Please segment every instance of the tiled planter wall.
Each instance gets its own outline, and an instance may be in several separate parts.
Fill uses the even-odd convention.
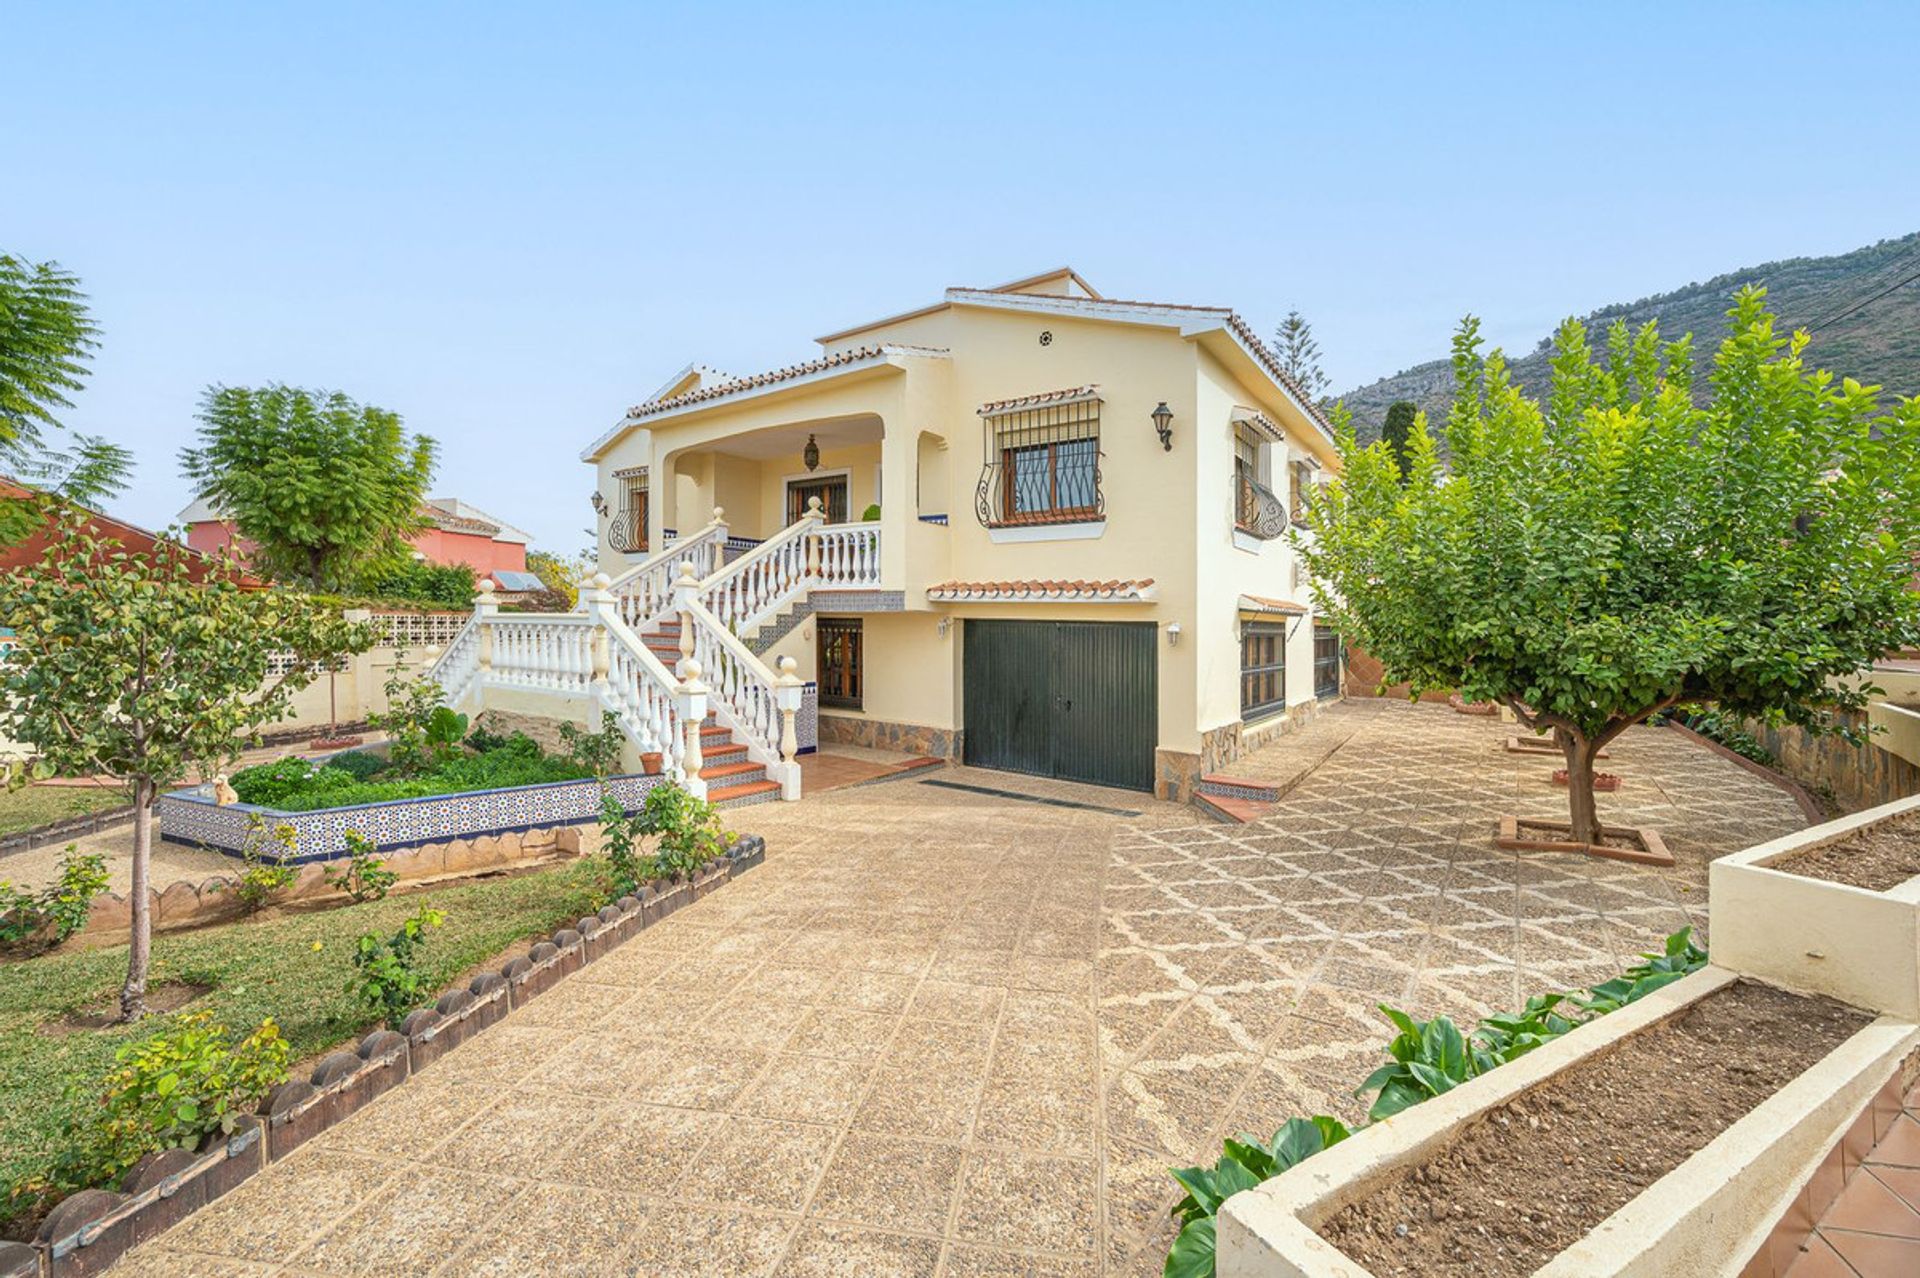
[[[288,812],[247,804],[216,805],[209,785],[169,793],[158,801],[161,836],[171,842],[214,848],[237,856],[244,847],[250,821],[256,815],[271,825],[288,824],[296,830],[296,852],[289,860],[299,864],[335,859],[344,853],[346,832],[356,832],[384,852],[425,845],[575,824],[597,819],[602,803],[602,782],[590,779],[341,807],[309,812]],[[630,775],[606,779],[604,786],[630,810],[639,806],[647,791],[663,781],[659,776]]]

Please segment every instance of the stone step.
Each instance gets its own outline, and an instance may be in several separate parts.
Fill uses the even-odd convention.
[[[1281,781],[1232,777],[1228,774],[1205,774],[1197,786],[1198,792],[1210,797],[1249,800],[1270,803],[1278,801],[1285,786]]]
[[[743,759],[718,764],[703,762],[701,777],[707,781],[710,789],[718,785],[737,786],[748,782],[766,779],[765,766]]]
[[[1274,811],[1274,804],[1264,801],[1213,795],[1197,791],[1191,801],[1192,806],[1205,815],[1219,821],[1237,824],[1247,824],[1269,815]]]
[[[709,788],[707,801],[719,807],[734,807],[775,800],[779,798],[781,790],[780,784],[769,780],[760,780],[737,785]]]

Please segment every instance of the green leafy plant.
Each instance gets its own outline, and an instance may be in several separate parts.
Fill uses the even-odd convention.
[[[517,732],[497,748],[483,753],[454,752],[443,761],[407,774],[389,768],[362,782],[346,771],[328,766],[307,769],[303,772],[276,772],[257,785],[256,769],[245,769],[230,780],[242,800],[293,812],[586,778],[592,774],[572,761],[543,754],[534,742]],[[272,798],[258,797],[270,791]]]
[[[95,1125],[80,1142],[67,1176],[79,1184],[100,1184],[117,1178],[147,1153],[172,1148],[196,1149],[209,1135],[232,1132],[241,1117],[253,1110],[262,1097],[285,1078],[292,1049],[271,1017],[239,1041],[208,1010],[183,1014],[170,1031],[119,1049],[118,1068],[106,1081]]]
[[[1675,716],[1691,730],[1729,749],[1743,757],[1767,767],[1776,767],[1779,761],[1738,719],[1713,708],[1696,704],[1687,704],[1675,708]]]
[[[657,874],[657,866],[652,858],[641,853],[640,814],[628,815],[620,801],[609,793],[603,799],[599,825],[602,833],[602,847],[607,860],[615,896],[628,895]]]
[[[390,761],[382,755],[362,750],[350,750],[335,754],[325,759],[323,764],[325,768],[346,773],[357,780],[366,780],[386,770],[390,765]]]
[[[102,853],[78,854],[76,845],[68,844],[59,864],[55,881],[38,892],[17,889],[0,880],[0,946],[15,946],[39,936],[48,946],[58,945],[85,926],[94,899],[107,890],[110,881]]]
[[[881,518],[881,507],[878,503],[868,505],[862,513],[862,522],[875,522]]]
[[[406,558],[388,558],[361,572],[351,583],[356,590],[369,596],[446,609],[464,611],[471,608],[476,594],[476,578],[474,570],[466,564],[440,565]]]
[[[371,933],[358,937],[352,959],[356,973],[346,988],[390,1027],[397,1027],[405,1016],[423,1003],[429,986],[419,967],[428,932],[444,924],[445,915],[437,909],[423,908],[403,921],[399,929],[386,939]]]
[[[729,840],[716,808],[678,785],[666,782],[648,790],[639,815],[639,832],[658,837],[653,855],[660,872],[668,876],[679,877],[688,876],[725,853]]]
[[[1633,1002],[1704,967],[1708,961],[1708,953],[1692,941],[1690,927],[1667,937],[1663,953],[1642,955],[1643,962],[1630,968],[1621,976],[1593,987],[1587,997],[1574,999],[1575,1003],[1592,1017],[1616,1010]]]
[[[1479,1072],[1479,1065],[1464,1036],[1451,1019],[1444,1016],[1421,1022],[1383,1004],[1380,1009],[1399,1031],[1386,1049],[1394,1059],[1371,1074],[1355,1091],[1355,1095],[1378,1091],[1367,1117],[1372,1120],[1382,1119],[1466,1082]]]
[[[1757,287],[1734,294],[1726,337],[1698,387],[1691,339],[1663,343],[1657,326],[1612,325],[1601,358],[1581,323],[1568,319],[1556,333],[1549,392],[1536,402],[1514,384],[1500,352],[1483,353],[1477,320],[1465,320],[1454,342],[1455,391],[1442,445],[1419,416],[1407,444],[1405,476],[1387,443],[1360,447],[1350,418],[1335,413],[1341,471],[1309,503],[1310,536],[1295,537],[1321,611],[1342,635],[1383,663],[1385,682],[1503,704],[1529,729],[1551,732],[1567,760],[1572,841],[1591,844],[1600,836],[1593,787],[1594,754],[1634,723],[1681,701],[1711,702],[1725,713],[1833,732],[1878,689],[1852,677],[1885,653],[1920,642],[1920,593],[1910,588],[1920,551],[1920,398],[1884,402],[1877,391],[1808,364],[1808,333],[1782,334]]]
[[[349,830],[342,833],[348,854],[345,866],[329,864],[323,868],[323,878],[328,885],[346,893],[355,904],[384,899],[400,876],[386,868],[386,863],[376,855],[378,849],[374,844],[356,831]]]
[[[269,826],[257,813],[249,818],[242,849],[243,869],[233,884],[227,888],[247,915],[255,914],[293,884],[298,874],[297,868],[287,862],[297,852],[298,830],[285,822]]]
[[[599,730],[590,734],[571,722],[562,722],[559,727],[559,735],[567,757],[573,763],[595,777],[604,777],[618,768],[624,741],[616,714],[603,711]]]
[[[1220,1205],[1234,1194],[1272,1178],[1351,1135],[1348,1128],[1338,1120],[1325,1115],[1288,1120],[1265,1145],[1249,1134],[1225,1141],[1222,1154],[1213,1167],[1176,1168],[1171,1173],[1188,1193],[1171,1211],[1181,1225],[1164,1266],[1165,1278],[1205,1278],[1215,1272],[1216,1216]]]
[[[494,711],[483,711],[475,717],[473,727],[466,740],[467,747],[477,753],[487,753],[504,745],[513,738],[525,738],[521,733],[504,734],[498,731],[499,717]]]
[[[443,691],[435,681],[410,674],[398,660],[383,686],[388,706],[385,712],[369,716],[372,724],[388,733],[388,749],[392,771],[402,776],[416,775],[448,762],[456,755],[469,726],[467,718],[442,704]]]

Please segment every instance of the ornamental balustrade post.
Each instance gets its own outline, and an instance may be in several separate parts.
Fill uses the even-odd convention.
[[[710,575],[723,567],[726,561],[726,545],[729,533],[729,527],[725,521],[724,508],[716,505],[713,509],[712,520],[715,534],[708,549],[709,564],[706,575]]]
[[[796,717],[804,696],[804,682],[796,675],[797,661],[791,656],[782,656],[778,663],[779,673],[774,682],[774,700],[781,719],[779,751],[786,768],[781,779],[783,799],[794,800],[800,797],[801,773],[797,760],[798,749]]]
[[[605,572],[596,572],[580,593],[580,605],[591,621],[590,638],[590,675],[589,688],[597,727],[598,717],[609,709],[607,678],[610,666],[610,633],[607,619],[618,616],[618,598],[610,591],[611,579]]]
[[[478,584],[478,591],[474,601],[476,618],[478,622],[478,654],[477,663],[480,676],[485,677],[491,673],[493,660],[494,627],[493,618],[499,613],[495,586],[491,578],[482,578]]]
[[[805,517],[812,522],[813,527],[806,536],[807,544],[807,573],[810,579],[818,579],[820,575],[821,561],[821,548],[818,530],[825,518],[821,500],[817,495],[809,498]]]
[[[704,765],[701,742],[701,734],[707,711],[708,688],[701,681],[702,670],[699,662],[689,658],[680,663],[681,682],[676,691],[676,709],[685,731],[685,749],[682,765],[686,778],[685,787],[697,797],[705,798],[706,786],[700,775]]]
[[[700,584],[695,575],[695,567],[691,560],[682,560],[679,575],[673,586],[673,604],[680,623],[679,646],[682,662],[692,658],[694,650],[694,620],[690,608],[699,598]]]

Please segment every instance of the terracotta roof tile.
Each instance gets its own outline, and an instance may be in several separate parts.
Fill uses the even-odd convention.
[[[861,346],[801,363],[740,377],[634,406],[628,410],[627,419],[645,417],[718,398],[744,390],[755,389],[842,367],[873,360],[895,353],[947,354],[941,350],[888,343]]]
[[[1098,385],[1090,384],[1083,386],[1044,392],[982,404],[976,412],[981,416],[995,416],[1030,408],[1081,401],[1098,401]]]
[[[929,599],[941,602],[1145,602],[1153,600],[1154,579],[1097,580],[1070,579],[1035,579],[968,582],[952,579],[926,588]]]

